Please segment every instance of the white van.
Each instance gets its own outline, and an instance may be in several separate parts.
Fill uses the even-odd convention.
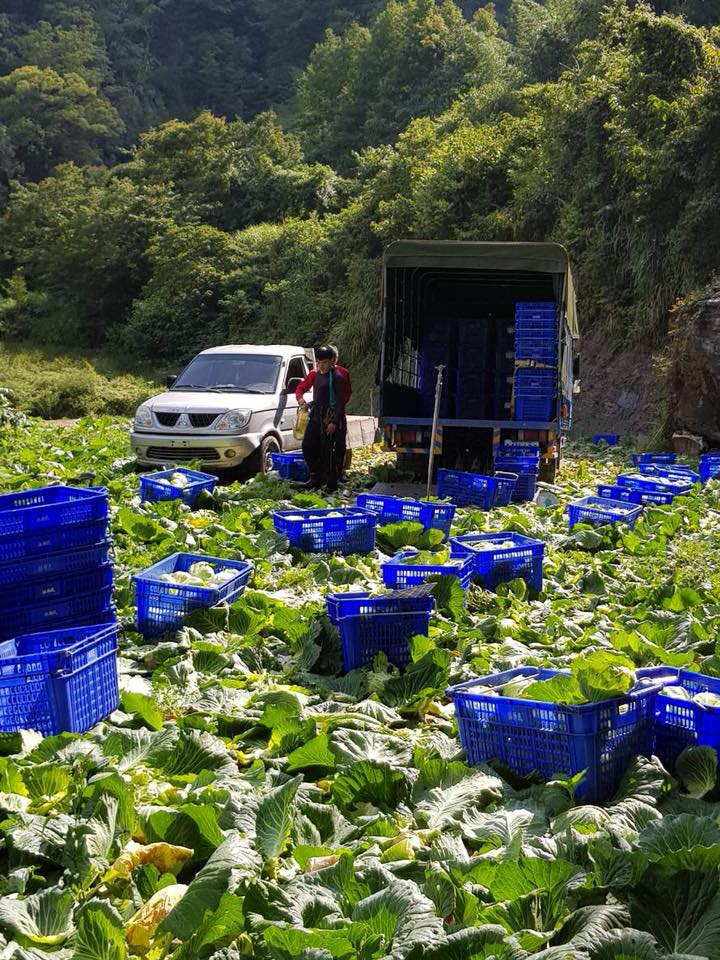
[[[231,469],[245,462],[257,471],[268,472],[272,466],[271,456],[275,451],[299,449],[300,443],[292,435],[298,407],[294,390],[312,367],[312,352],[298,346],[280,345],[228,345],[208,349],[197,355],[178,377],[168,377],[167,391],[146,401],[136,411],[131,438],[132,450],[141,464],[163,466],[196,460],[212,470]]]

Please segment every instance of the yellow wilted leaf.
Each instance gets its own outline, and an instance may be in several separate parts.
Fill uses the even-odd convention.
[[[111,867],[106,876],[105,881],[114,877],[128,878],[135,867],[140,865],[149,864],[157,868],[160,873],[176,873],[182,864],[193,855],[194,850],[181,846],[177,846],[164,842],[159,842],[143,845],[130,841],[123,852]]]
[[[127,942],[130,946],[140,948],[149,948],[155,932],[159,924],[172,910],[183,897],[188,888],[186,885],[176,884],[161,889],[155,893],[125,925],[125,933]]]

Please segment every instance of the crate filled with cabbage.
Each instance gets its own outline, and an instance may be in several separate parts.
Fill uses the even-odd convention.
[[[456,684],[447,690],[447,696],[453,701],[460,739],[471,765],[498,761],[522,778],[537,773],[548,779],[559,774],[569,777],[584,773],[576,794],[585,802],[600,803],[614,793],[631,759],[638,755],[650,757],[653,753],[655,705],[661,682],[636,675],[632,662],[618,653],[601,650],[577,657],[566,670],[526,666]]]
[[[472,561],[472,574],[475,581],[486,589],[495,591],[500,584],[522,578],[530,590],[541,592],[543,584],[543,565],[545,546],[544,542],[512,531],[505,531],[496,533],[470,533],[451,538],[450,544],[451,554],[456,557],[470,557]]]
[[[176,553],[133,576],[137,605],[137,630],[145,636],[153,636],[181,628],[186,615],[194,609],[232,602],[241,596],[249,580],[253,567],[249,561],[223,559],[188,553]]]
[[[655,744],[654,751],[669,771],[674,772],[678,757],[686,748],[704,746],[714,748],[720,755],[720,679],[680,668],[656,667],[638,671],[638,675],[656,683],[662,684],[656,703],[655,716]]]
[[[467,589],[473,577],[474,563],[472,556],[452,555],[449,546],[436,551],[407,548],[400,551],[388,561],[382,564],[382,573],[384,584],[392,589],[403,589],[420,584],[432,578],[440,576],[453,576],[457,577],[463,589]]]
[[[184,468],[177,468],[140,476],[140,494],[142,502],[154,502],[166,500],[180,499],[189,506],[193,506],[202,492],[212,493],[217,482],[217,478],[209,474]]]

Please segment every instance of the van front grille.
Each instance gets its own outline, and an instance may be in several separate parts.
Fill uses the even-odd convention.
[[[205,428],[211,425],[217,418],[220,415],[216,413],[190,413],[189,417],[191,425],[195,428]]]
[[[180,462],[185,462],[193,460],[200,460],[204,462],[213,462],[221,459],[219,452],[212,448],[177,448],[149,447],[147,455],[150,459],[169,463]]]
[[[155,415],[160,425],[167,427],[174,427],[179,417],[179,413],[169,412],[156,412]]]

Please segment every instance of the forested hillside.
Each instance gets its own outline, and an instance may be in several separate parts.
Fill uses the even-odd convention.
[[[352,359],[372,353],[377,310],[379,254],[395,237],[556,240],[567,245],[576,268],[584,329],[600,325],[619,341],[639,336],[647,343],[663,338],[672,304],[710,282],[720,262],[720,2],[688,0],[650,5],[619,0],[515,0],[501,7],[433,0],[318,2],[285,1],[5,0],[0,28],[0,165],[3,190],[0,321],[9,340],[125,350],[135,356],[177,360],[212,342],[256,339],[313,342],[332,336]]]

